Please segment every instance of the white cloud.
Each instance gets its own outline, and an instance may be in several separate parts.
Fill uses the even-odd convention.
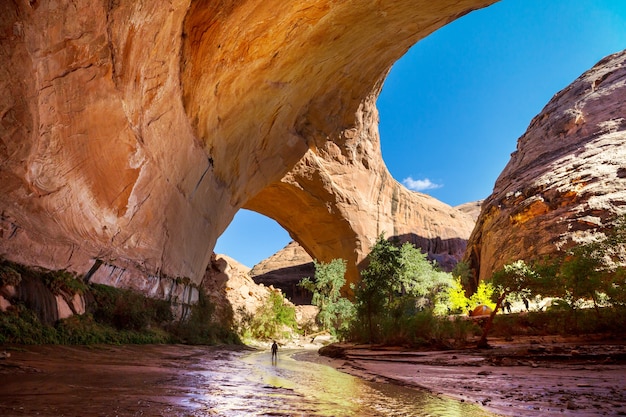
[[[420,179],[415,180],[410,176],[402,180],[402,184],[409,189],[415,191],[422,191],[440,188],[444,186],[442,184],[438,184],[431,182],[428,178]]]

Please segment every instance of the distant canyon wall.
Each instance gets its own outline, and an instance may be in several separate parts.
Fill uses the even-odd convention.
[[[447,23],[495,0],[470,0],[370,2],[321,0],[288,4],[276,0],[220,1],[161,0],[141,1],[75,1],[71,2],[39,1],[0,3],[0,200],[0,256],[29,265],[86,273],[100,260],[116,273],[116,281],[141,280],[141,276],[186,277],[199,284],[209,263],[215,243],[240,207],[249,207],[276,218],[314,255],[326,258],[336,249],[351,262],[360,262],[367,244],[362,236],[380,232],[404,233],[404,225],[425,214],[416,214],[403,205],[414,197],[392,180],[380,164],[374,102],[389,69],[415,42]],[[359,211],[380,203],[376,211],[362,216],[372,225],[347,222],[343,190],[321,170],[331,167],[343,176],[351,164],[364,166],[347,177],[358,190],[354,199]],[[275,206],[298,197],[306,209],[290,214]],[[325,182],[309,195],[298,190],[313,174]],[[336,193],[325,207],[332,219],[320,223],[321,203],[328,193]],[[308,227],[333,229],[334,238],[329,231],[312,234]],[[365,168],[367,152],[372,156],[374,169]],[[427,238],[440,233],[436,228],[418,236]]]
[[[626,50],[605,58],[556,95],[532,121],[524,135],[518,139],[517,149],[496,182],[493,192],[482,205],[482,210],[469,242],[466,257],[480,280],[490,277],[493,272],[506,264],[519,259],[530,260],[553,254],[579,243],[585,243],[598,237],[614,218],[626,213]]]

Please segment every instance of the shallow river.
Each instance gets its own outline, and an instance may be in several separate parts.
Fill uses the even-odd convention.
[[[486,412],[472,405],[391,384],[368,382],[340,372],[328,366],[306,360],[315,358],[315,352],[280,351],[277,363],[272,363],[269,352],[234,349],[163,345],[159,346],[83,347],[53,346],[23,347],[9,351],[12,357],[0,361],[0,416],[244,416],[490,416]]]

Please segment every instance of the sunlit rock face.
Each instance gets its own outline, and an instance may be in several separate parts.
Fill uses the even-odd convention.
[[[257,314],[268,302],[271,294],[277,293],[282,295],[281,290],[272,286],[258,285],[250,278],[250,269],[237,261],[225,255],[214,254],[201,284],[213,308],[211,319],[220,324],[237,328],[242,325],[246,325],[246,321]],[[312,306],[295,306],[285,298],[283,303],[296,308],[296,319],[299,325],[304,325],[313,321],[318,310]]]
[[[203,288],[214,308],[212,316],[216,322],[232,326],[240,322],[244,315],[254,315],[269,297],[272,290],[268,287],[256,285],[249,275],[250,268],[225,255],[216,254],[212,258],[203,281]]]
[[[535,259],[593,238],[615,216],[626,213],[626,50],[607,57],[556,95],[532,121],[525,134],[518,140],[517,149],[495,184],[493,194],[485,201],[476,227],[472,234],[466,255],[476,272],[476,278],[485,279],[505,264],[520,259]]]
[[[365,153],[378,152],[373,102],[390,67],[416,41],[468,11],[491,4],[495,0],[404,0],[391,2],[333,1],[285,2],[273,0],[192,1],[188,0],[112,1],[79,0],[71,2],[41,1],[0,2],[0,168],[0,255],[21,263],[86,273],[98,258],[107,265],[120,267],[136,278],[142,275],[186,277],[199,284],[209,263],[215,242],[241,206],[259,206],[261,197],[291,198],[295,193],[275,194],[275,186],[298,163],[291,175],[293,188],[333,162],[338,175],[366,162]],[[409,216],[407,193],[391,179],[380,166],[351,176],[355,187],[360,187],[358,211],[379,207],[365,217],[377,220],[372,231],[358,221],[333,230],[335,235],[307,233],[305,226],[328,227],[327,223],[307,219],[312,207],[296,213],[302,226],[286,226],[311,253],[327,259],[332,248],[351,245],[348,261],[358,262],[368,244],[354,237],[372,232],[405,233],[400,225],[414,220],[410,218],[393,221],[388,212]],[[342,210],[342,192],[326,205],[327,210]],[[308,202],[317,201],[332,189],[317,186]],[[274,215],[281,224],[287,224],[286,212],[259,210]],[[363,173],[381,174],[373,179]],[[326,235],[330,241],[316,241]]]
[[[484,200],[477,200],[477,201],[465,203],[454,207],[463,212],[471,217],[475,221],[477,220],[480,213],[481,206]]]
[[[355,282],[358,277],[358,268],[369,252],[376,238],[383,232],[387,238],[396,237],[403,241],[410,241],[422,249],[444,266],[452,265],[461,258],[474,223],[470,216],[427,195],[410,191],[393,179],[382,160],[378,135],[378,115],[373,100],[365,100],[359,108],[357,123],[354,128],[344,131],[335,140],[309,150],[301,161],[284,178],[272,184],[246,203],[245,207],[276,219],[313,258],[327,262],[338,257],[347,261],[347,282]]]

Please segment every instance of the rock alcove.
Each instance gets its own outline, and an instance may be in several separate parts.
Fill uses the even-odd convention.
[[[434,30],[472,10],[489,5],[494,0],[366,2],[360,1],[313,1],[289,5],[276,1],[142,1],[93,2],[82,0],[74,2],[4,2],[0,7],[0,72],[5,92],[0,99],[2,117],[0,151],[0,255],[20,263],[92,274],[102,280],[158,293],[160,277],[188,277],[197,284],[202,280],[216,240],[240,208],[245,207],[275,219],[315,257],[322,260],[341,256],[349,261],[351,281],[370,243],[363,238],[385,231],[424,243],[432,253],[457,253],[470,230],[458,213],[428,197],[410,194],[390,177],[380,157],[375,100],[388,69],[410,46]]]

